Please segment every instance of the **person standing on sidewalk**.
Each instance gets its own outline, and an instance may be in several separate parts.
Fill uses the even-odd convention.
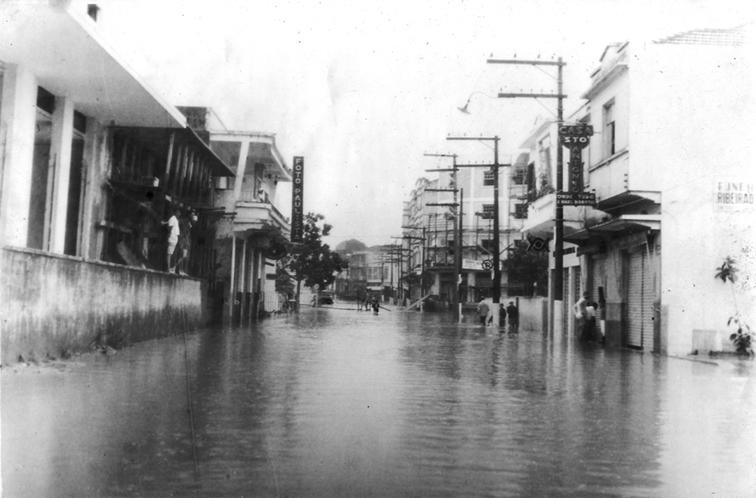
[[[489,312],[489,307],[484,298],[479,303],[477,308],[478,312],[479,318],[480,323],[485,326],[487,325],[487,320]]]
[[[509,333],[518,333],[519,325],[519,310],[515,305],[513,301],[510,301],[506,309],[506,313],[509,326]]]

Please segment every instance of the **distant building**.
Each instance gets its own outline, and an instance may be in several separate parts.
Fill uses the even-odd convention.
[[[453,301],[456,282],[455,265],[456,238],[459,232],[458,208],[449,204],[455,204],[455,195],[447,189],[459,189],[456,203],[462,198],[461,280],[460,291],[461,301],[471,303],[492,295],[493,239],[493,177],[487,168],[459,168],[457,172],[441,172],[435,180],[418,179],[403,210],[404,245],[402,271],[404,288],[412,300],[428,294],[438,296],[441,302],[449,303]],[[499,167],[500,260],[505,261],[510,250],[522,239],[521,228],[526,215],[526,177],[528,154],[523,152],[510,164]],[[532,287],[509,282],[502,263],[501,296],[532,295]]]
[[[337,296],[343,299],[352,300],[362,297],[367,293],[378,294],[387,300],[395,297],[399,280],[398,260],[395,256],[398,245],[380,245],[368,247],[358,241],[348,241],[338,245],[334,251],[340,255],[349,265],[337,277],[334,283]]]

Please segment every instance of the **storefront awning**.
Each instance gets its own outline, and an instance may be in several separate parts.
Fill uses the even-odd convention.
[[[597,200],[597,208],[603,211],[611,211],[617,208],[627,206],[631,204],[648,203],[661,204],[661,193],[657,191],[650,191],[628,190],[607,198]]]
[[[8,64],[19,64],[33,73],[40,85],[53,94],[70,98],[75,104],[76,110],[103,123],[130,126],[169,127],[185,128],[186,120],[179,110],[167,102],[141,80],[108,45],[99,33],[97,23],[86,14],[86,3],[78,2],[5,0],[0,3],[0,21],[4,27],[0,31],[0,60]]]
[[[658,231],[661,227],[661,215],[657,214],[650,215],[636,214],[626,214],[598,224],[587,227],[569,234],[565,234],[564,240],[570,242],[577,243],[586,242],[598,237],[603,237],[636,232],[645,230]]]
[[[553,237],[555,224],[554,218],[522,229],[521,233],[534,237],[546,239]],[[581,230],[584,224],[582,221],[565,220],[563,226],[565,235],[576,232]]]

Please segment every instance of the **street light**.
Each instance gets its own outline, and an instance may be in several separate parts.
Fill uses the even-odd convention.
[[[468,97],[463,107],[457,107],[457,109],[461,112],[465,114],[470,114],[468,107],[470,103],[473,96],[477,94],[483,95],[489,98],[495,98],[495,97],[480,91],[473,91]]]

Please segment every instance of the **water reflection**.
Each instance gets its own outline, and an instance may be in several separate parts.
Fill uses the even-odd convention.
[[[322,309],[265,321],[255,330],[211,330],[140,344],[111,357],[92,357],[56,368],[22,368],[2,371],[2,485],[8,496],[159,496],[163,495],[230,496],[686,496],[713,492],[730,496],[747,495],[755,483],[753,426],[756,410],[751,366],[717,366],[578,345],[568,340],[551,340],[539,331],[499,335],[475,325],[449,325],[449,316],[399,312],[372,313]]]

